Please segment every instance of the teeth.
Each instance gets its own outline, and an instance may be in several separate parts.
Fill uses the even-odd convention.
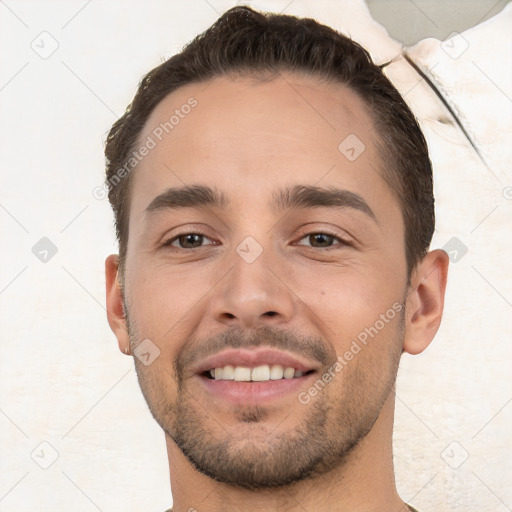
[[[250,381],[251,379],[251,369],[247,367],[236,366],[234,370],[234,380],[237,381]]]
[[[262,365],[252,368],[239,366],[225,365],[227,366],[211,369],[208,373],[216,380],[253,381],[262,381],[286,379],[298,378],[304,375],[303,371],[296,370],[291,367],[284,368],[280,365]]]
[[[295,372],[294,368],[286,368],[284,371],[284,377],[285,379],[289,379],[294,378]]]
[[[231,365],[226,365],[222,370],[222,379],[225,380],[233,380],[234,378],[234,367]]]
[[[251,380],[254,381],[265,381],[270,380],[270,369],[268,365],[261,365],[263,366],[258,366],[252,369],[251,374]]]
[[[283,378],[283,375],[284,371],[282,366],[280,365],[273,365],[270,369],[270,379],[273,380],[278,380]]]

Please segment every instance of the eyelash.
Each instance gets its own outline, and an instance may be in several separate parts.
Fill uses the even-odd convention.
[[[162,244],[165,247],[171,247],[172,249],[191,252],[192,251],[203,248],[204,246],[197,247],[193,248],[185,248],[172,246],[171,244],[178,240],[181,237],[188,235],[199,235],[209,240],[209,237],[198,231],[185,231],[187,232],[180,233],[176,235]],[[347,246],[353,246],[352,243],[331,233],[327,231],[315,231],[304,234],[299,240],[315,235],[326,235],[341,243],[337,244],[342,247]],[[330,247],[319,248],[305,245],[313,249],[319,249],[324,251],[335,250],[335,247],[330,246]]]

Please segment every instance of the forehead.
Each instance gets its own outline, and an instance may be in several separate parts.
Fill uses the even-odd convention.
[[[314,147],[336,149],[341,138],[351,133],[357,136],[368,145],[372,145],[375,135],[372,122],[364,102],[355,92],[343,85],[326,82],[314,77],[296,74],[281,73],[276,77],[262,81],[250,76],[226,77],[217,77],[208,82],[194,83],[182,87],[167,95],[155,108],[149,117],[139,137],[139,145],[149,136],[157,141],[158,147],[145,159],[147,163],[170,146],[175,151],[180,151],[179,144],[186,141],[180,150],[207,149],[208,144],[217,145],[227,140],[239,143],[230,147],[226,157],[234,157],[241,153],[248,156],[267,155],[270,150],[296,150],[298,145],[306,150]],[[279,132],[279,138],[274,137]]]
[[[135,167],[132,178],[132,212],[142,213],[153,198],[167,188],[195,184],[209,184],[226,193],[231,205],[239,207],[247,201],[265,197],[267,203],[273,189],[299,184],[322,186],[336,185],[355,192],[362,191],[371,203],[390,192],[379,171],[380,163],[375,143],[377,135],[364,103],[355,92],[342,85],[323,82],[315,78],[296,74],[282,73],[277,77],[262,82],[246,76],[215,78],[209,82],[193,83],[182,87],[166,96],[151,113],[138,139],[139,148],[145,144],[152,147]]]

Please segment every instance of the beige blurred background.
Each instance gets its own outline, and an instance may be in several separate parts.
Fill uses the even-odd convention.
[[[164,435],[150,414],[138,386],[132,359],[121,354],[105,317],[104,257],[117,251],[111,209],[102,191],[104,175],[103,144],[108,129],[130,102],[142,75],[178,50],[236,2],[227,0],[156,1],[39,1],[5,0],[0,2],[0,224],[3,251],[0,260],[0,511],[7,512],[164,511],[171,503]],[[451,259],[444,320],[434,342],[422,355],[403,357],[398,378],[394,444],[397,484],[402,497],[423,512],[512,511],[511,460],[512,380],[512,276],[510,270],[512,203],[511,147],[512,123],[511,8],[502,1],[461,1],[453,2],[350,0],[261,0],[241,3],[258,9],[313,17],[349,35],[367,47],[378,64],[396,58],[385,70],[420,120],[428,142],[434,167],[437,225],[432,248],[446,248]]]

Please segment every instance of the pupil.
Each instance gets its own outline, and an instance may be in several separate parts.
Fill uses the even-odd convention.
[[[181,245],[187,245],[188,242],[190,242],[193,246],[194,242],[194,237],[196,240],[199,239],[199,246],[201,245],[202,237],[202,235],[196,234],[189,234],[181,237],[181,241],[185,240],[184,244]]]
[[[314,234],[310,236],[310,242],[314,239],[316,238],[317,240],[320,236],[320,244],[322,244],[322,238],[324,239],[324,243],[326,240],[327,242],[332,238],[330,235],[320,234]],[[329,244],[327,243],[326,245],[328,246]]]

